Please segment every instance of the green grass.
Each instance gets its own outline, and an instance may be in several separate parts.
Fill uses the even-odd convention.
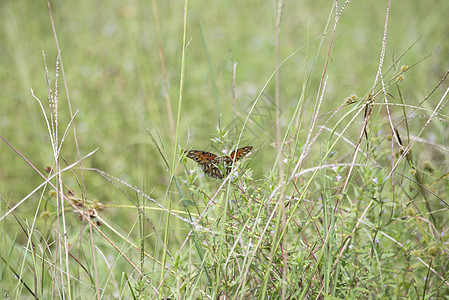
[[[46,2],[7,1],[1,4],[2,28],[0,32],[1,76],[0,149],[0,286],[2,298],[141,299],[235,299],[373,299],[448,299],[448,213],[449,200],[447,125],[449,120],[447,105],[448,39],[447,4],[435,1],[395,1],[389,9],[387,3],[368,1],[349,2],[336,22],[333,1],[287,1],[280,9],[276,2],[189,1],[184,20],[184,4],[178,1],[90,2],[64,1],[50,4],[62,60],[58,60],[58,52]],[[234,168],[239,174],[220,181],[204,176],[199,167],[185,157],[184,150],[196,149],[218,153],[251,144],[255,150]],[[50,109],[49,97],[58,109]],[[376,75],[381,63],[381,77]],[[388,10],[388,27],[384,29]]]

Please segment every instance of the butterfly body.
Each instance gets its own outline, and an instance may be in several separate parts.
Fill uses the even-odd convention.
[[[196,150],[185,151],[187,157],[193,160],[199,164],[205,174],[213,178],[219,179],[223,179],[230,171],[233,163],[248,154],[254,148],[251,146],[246,146],[231,152],[229,156],[218,156],[212,153],[204,151]],[[226,174],[223,174],[218,166],[221,164],[222,162],[225,167]]]

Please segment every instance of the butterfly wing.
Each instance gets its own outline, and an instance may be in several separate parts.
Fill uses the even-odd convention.
[[[197,150],[191,150],[186,152],[186,157],[191,159],[198,163],[201,167],[204,173],[208,176],[218,179],[222,179],[223,176],[216,164],[219,163],[220,159],[217,155],[209,152]]]
[[[252,151],[253,147],[251,146],[247,146],[238,149],[232,152],[231,153],[229,156],[230,157],[232,161],[237,161]]]
[[[247,146],[238,149],[230,153],[230,155],[228,156],[219,157],[219,158],[222,162],[223,160],[226,167],[226,176],[231,171],[233,163],[234,163],[252,151],[253,147],[251,146]]]
[[[200,165],[207,164],[212,163],[210,162],[217,158],[217,155],[213,154],[213,153],[197,150],[191,150],[189,151],[185,151],[186,155],[186,157],[191,159],[200,164]]]
[[[217,166],[215,161],[214,161],[207,164],[202,164],[201,166],[203,171],[207,176],[218,179],[223,179],[224,177],[222,173],[218,167]]]
[[[212,153],[204,151],[196,150],[185,151],[186,157],[191,159],[198,163],[201,167],[203,171],[207,176],[218,179],[223,179],[224,176],[217,165],[223,162],[227,167],[225,171],[229,172],[231,168],[232,163],[240,159],[249,153],[254,148],[251,146],[245,146],[247,147],[240,148],[232,152],[229,156],[225,156],[219,157]]]

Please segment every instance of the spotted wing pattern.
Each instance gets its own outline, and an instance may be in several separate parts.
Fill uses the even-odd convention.
[[[229,156],[233,161],[237,161],[243,157],[244,156],[251,152],[253,148],[252,146],[247,146],[238,149],[232,152],[231,153]]]
[[[254,148],[251,146],[247,146],[238,149],[234,151],[228,156],[222,156],[220,157],[212,153],[198,150],[185,151],[187,157],[193,160],[199,164],[205,174],[213,178],[219,179],[223,179],[225,175],[227,175],[231,169],[232,164],[236,161],[240,159],[249,153]],[[219,168],[216,166],[222,161],[226,167],[226,174],[223,175]]]
[[[189,151],[185,151],[187,157],[193,160],[201,165],[210,163],[212,161],[218,157],[218,156],[212,153],[198,150],[191,150]]]

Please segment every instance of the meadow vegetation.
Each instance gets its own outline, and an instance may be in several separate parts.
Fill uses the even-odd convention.
[[[27,299],[342,299],[449,299],[449,146],[448,142],[449,2],[445,1],[221,1],[2,1],[0,41],[1,64],[0,157],[0,292],[2,298]],[[223,181],[206,177],[198,164],[187,159],[184,151],[194,149],[225,155],[238,148],[252,145],[252,153],[233,164],[230,174]]]

